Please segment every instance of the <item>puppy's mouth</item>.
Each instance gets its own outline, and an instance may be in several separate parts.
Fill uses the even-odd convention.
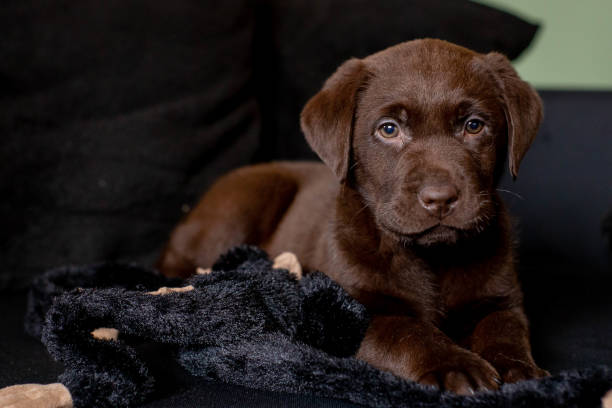
[[[418,232],[413,232],[407,233],[386,225],[381,225],[384,231],[403,244],[414,244],[422,246],[430,246],[440,244],[455,244],[463,234],[462,230],[458,228],[438,223],[432,226]]]

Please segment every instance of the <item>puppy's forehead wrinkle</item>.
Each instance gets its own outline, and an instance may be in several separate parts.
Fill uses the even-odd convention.
[[[433,114],[441,116],[446,116],[451,120],[462,114],[477,114],[486,119],[495,112],[490,110],[499,105],[495,94],[477,88],[472,92],[468,92],[475,88],[460,86],[448,78],[438,80],[427,78],[416,79],[413,73],[401,77],[391,78],[373,78],[370,82],[370,86],[363,91],[362,100],[366,113],[383,115],[387,113],[395,113],[396,119],[407,120],[415,116],[420,116],[424,118]]]
[[[443,103],[454,102],[458,103],[465,99],[481,99],[484,95],[487,100],[499,94],[496,80],[482,59],[480,55],[461,47],[437,40],[423,40],[401,44],[364,59],[370,73],[369,82],[365,92],[367,98],[374,104],[385,104],[402,99],[409,103],[423,105],[431,107]]]

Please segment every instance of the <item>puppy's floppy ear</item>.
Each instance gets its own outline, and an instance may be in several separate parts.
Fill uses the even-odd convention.
[[[337,70],[325,83],[321,91],[311,98],[305,106],[301,114],[301,127],[308,143],[323,161],[336,175],[341,182],[345,181],[348,175],[349,162],[354,118],[359,90],[364,84],[367,78],[367,71],[364,63],[358,59],[350,59],[341,65]]]
[[[501,54],[493,52],[486,55],[485,58],[490,68],[494,74],[502,91],[502,96],[508,129],[508,140],[509,168],[514,179],[517,175],[520,163],[536,136],[542,117],[542,102],[535,90],[527,83],[521,80],[507,58]]]

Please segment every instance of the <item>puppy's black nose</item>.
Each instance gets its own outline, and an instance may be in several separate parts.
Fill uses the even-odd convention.
[[[458,191],[453,185],[449,184],[442,184],[444,185],[427,186],[421,189],[418,194],[418,198],[420,205],[432,215],[440,219],[448,215],[452,211],[456,204],[458,199]]]

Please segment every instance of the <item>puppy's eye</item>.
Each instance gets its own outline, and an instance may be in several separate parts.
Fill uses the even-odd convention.
[[[396,137],[399,133],[399,129],[398,125],[392,122],[386,122],[379,126],[378,131],[377,131],[379,135],[385,138],[391,138]]]
[[[465,129],[468,133],[473,134],[477,134],[481,132],[484,127],[484,122],[478,119],[471,119],[467,121],[465,125]]]

